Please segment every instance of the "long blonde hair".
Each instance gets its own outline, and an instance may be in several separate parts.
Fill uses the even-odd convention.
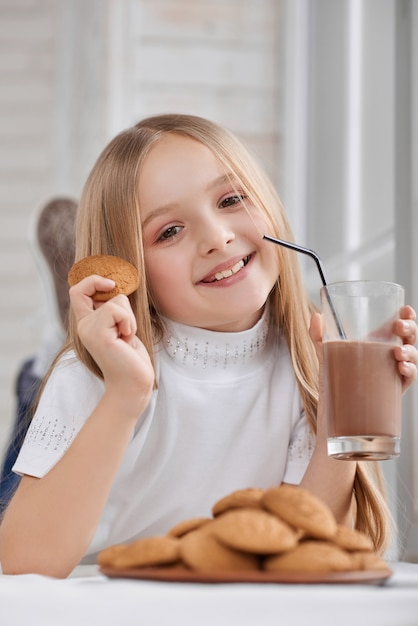
[[[168,133],[181,135],[199,141],[211,150],[229,175],[239,182],[249,200],[262,214],[271,235],[293,242],[293,235],[281,203],[272,184],[258,163],[233,134],[210,121],[191,115],[167,114],[147,118],[116,136],[103,151],[93,168],[87,181],[79,205],[76,228],[76,260],[95,254],[109,254],[123,257],[139,269],[141,287],[129,298],[138,324],[138,334],[152,358],[155,342],[162,336],[162,323],[147,283],[147,275],[144,260],[138,191],[138,180],[141,166],[152,146]],[[282,330],[286,338],[306,415],[312,430],[316,432],[316,416],[318,400],[318,363],[313,343],[309,336],[309,322],[313,307],[305,292],[296,254],[277,246],[280,276],[269,297],[272,327]],[[358,464],[354,487],[356,510],[356,527],[366,531],[372,538],[377,549],[383,549],[388,541],[388,511],[380,489],[379,480],[372,476],[371,465]],[[100,377],[101,371],[80,341],[76,329],[74,317],[70,314],[69,342],[85,365]]]

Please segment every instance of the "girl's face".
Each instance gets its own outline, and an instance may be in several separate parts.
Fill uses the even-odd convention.
[[[276,248],[261,238],[267,229],[256,209],[245,199],[237,181],[232,184],[212,152],[200,142],[178,135],[167,135],[152,148],[141,169],[139,181],[139,196],[147,276],[159,313],[174,321],[215,331],[240,331],[252,327],[260,317],[266,300],[278,277],[279,271]]]

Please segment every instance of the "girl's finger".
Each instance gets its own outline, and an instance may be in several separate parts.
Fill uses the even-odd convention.
[[[311,338],[314,342],[321,342],[322,338],[323,329],[322,324],[322,317],[320,313],[314,313],[311,318],[311,322],[309,331]]]
[[[401,308],[400,315],[401,319],[409,319],[415,321],[416,321],[416,313],[414,309],[409,305],[406,305]]]
[[[401,346],[397,346],[394,350],[395,357],[398,362],[398,368],[402,378],[403,391],[406,391],[414,382],[417,378],[418,351],[414,346],[407,343]]]
[[[398,320],[396,330],[398,334],[403,340],[404,344],[410,344],[414,345],[417,341],[418,337],[418,328],[416,322],[416,311],[410,306],[409,305],[402,307],[400,313],[400,320]]]
[[[417,367],[412,362],[400,361],[398,366],[400,372],[403,377],[409,380],[411,384],[416,380],[417,376]]]
[[[322,315],[317,312],[312,315],[310,324],[309,333],[311,339],[314,343],[317,356],[320,362],[322,361],[322,344],[323,326],[323,322]]]
[[[77,319],[80,319],[95,309],[94,294],[98,291],[111,291],[115,286],[115,282],[111,279],[106,278],[96,275],[91,275],[70,288],[69,293],[72,308]]]
[[[414,345],[417,341],[418,333],[418,329],[417,325],[415,321],[411,319],[399,319],[396,324],[396,331],[398,335],[403,339],[404,344],[409,344]]]
[[[126,339],[135,336],[137,329],[137,323],[127,296],[119,294],[109,302],[113,319],[117,329],[119,337]]]
[[[413,345],[409,344],[403,344],[405,345],[395,347],[395,357],[398,361],[402,361],[411,363],[414,365],[418,365],[418,351]]]

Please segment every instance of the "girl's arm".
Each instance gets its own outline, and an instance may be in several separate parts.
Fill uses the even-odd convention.
[[[114,288],[113,281],[94,276],[83,280],[70,290],[71,301],[78,324],[78,331],[81,339],[103,372],[105,385],[104,395],[60,461],[41,479],[24,476],[15,495],[8,507],[0,528],[0,560],[4,573],[27,573],[31,572],[60,577],[66,577],[79,562],[93,538],[115,476],[133,432],[137,420],[148,404],[153,387],[154,373],[148,353],[136,336],[136,322],[127,298],[119,295],[96,309],[91,298],[95,291]]]
[[[356,468],[356,462],[337,460],[327,455],[327,433],[325,420],[322,366],[322,317],[316,312],[312,317],[310,331],[311,337],[315,344],[319,362],[319,398],[317,414],[317,430],[315,447],[309,464],[302,480],[300,486],[307,489],[324,501],[333,512],[338,522],[350,524],[350,512],[354,479]]]
[[[316,445],[309,465],[301,482],[301,486],[318,495],[331,509],[340,523],[351,524],[351,511],[353,484],[357,463],[349,461],[340,461],[328,456],[327,451],[327,441],[324,406],[323,401],[322,352],[322,320],[320,314],[316,313],[312,316],[310,332],[311,338],[315,343],[319,360],[320,371]],[[409,306],[404,306],[401,311],[401,318],[396,325],[396,331],[403,341],[403,346],[395,347],[395,357],[398,361],[399,371],[402,377],[403,391],[410,387],[417,378],[418,351],[414,346],[417,340],[417,328],[415,311]]]

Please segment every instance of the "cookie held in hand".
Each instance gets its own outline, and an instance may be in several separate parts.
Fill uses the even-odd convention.
[[[129,262],[119,257],[110,255],[95,255],[86,257],[75,263],[68,273],[68,282],[71,288],[83,279],[94,274],[114,280],[116,284],[112,290],[106,292],[98,291],[95,293],[93,299],[100,302],[106,301],[119,294],[131,295],[139,286],[139,275],[137,269]]]

